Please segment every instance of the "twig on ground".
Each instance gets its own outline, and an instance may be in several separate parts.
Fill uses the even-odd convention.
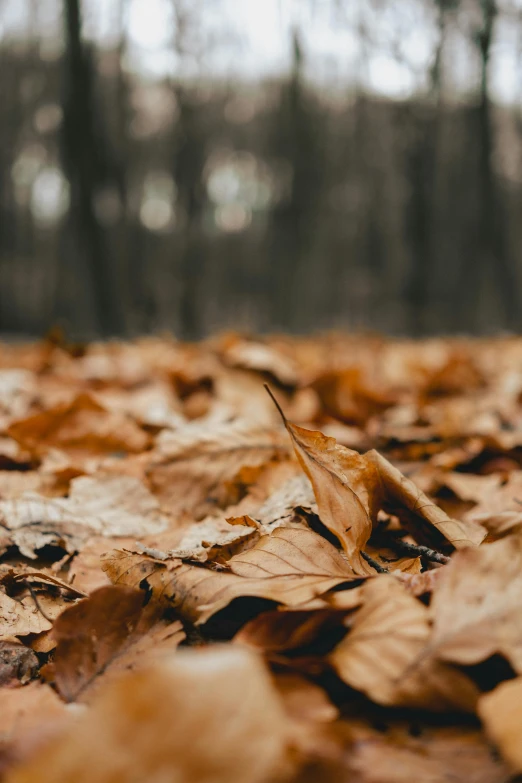
[[[360,552],[362,556],[369,565],[373,568],[379,573],[389,573],[389,570],[381,565],[369,555],[363,551]]]
[[[408,543],[398,539],[395,539],[390,545],[399,552],[417,557],[422,557],[433,562],[444,564],[450,563],[450,557],[430,548],[425,546]]]

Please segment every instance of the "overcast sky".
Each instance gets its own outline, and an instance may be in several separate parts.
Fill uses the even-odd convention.
[[[405,97],[423,84],[432,52],[434,22],[427,10],[430,6],[420,0],[399,0],[381,3],[377,14],[369,1],[337,3],[327,0],[184,0],[198,19],[197,32],[203,50],[199,58],[176,60],[171,47],[173,25],[171,0],[127,0],[127,29],[129,37],[129,66],[151,77],[184,71],[195,75],[202,73],[253,79],[285,71],[290,65],[290,30],[296,25],[301,32],[307,54],[310,77],[324,85],[343,87],[357,79],[370,89],[392,96]],[[33,28],[49,39],[48,51],[53,52],[52,38],[54,30],[54,48],[58,51],[56,31],[60,30],[61,0],[0,0],[0,35],[19,36],[33,21]],[[504,101],[520,100],[521,75],[517,61],[522,42],[516,25],[498,25],[492,63],[492,79],[495,96]],[[84,0],[86,33],[107,46],[114,42],[121,0]],[[458,62],[456,87],[468,87],[474,76],[474,55],[463,34],[459,41],[458,34],[453,42]],[[373,43],[365,60],[365,70],[361,71],[360,38],[354,33],[361,18],[371,32]],[[389,50],[391,41],[400,49],[402,62]],[[336,5],[345,9],[342,16],[335,12]],[[515,5],[522,7],[522,0],[516,0]]]

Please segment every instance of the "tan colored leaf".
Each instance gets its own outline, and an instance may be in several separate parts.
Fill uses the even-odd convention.
[[[522,772],[522,746],[521,737],[522,715],[522,676],[513,680],[504,682],[492,691],[482,696],[478,704],[478,712],[488,735],[500,751],[503,757],[515,772]]]
[[[3,430],[10,425],[13,420],[27,415],[36,395],[36,378],[35,373],[24,369],[0,369],[0,429]]]
[[[11,424],[7,431],[8,435],[35,454],[42,454],[53,447],[79,454],[107,454],[113,452],[136,452],[144,450],[149,445],[149,436],[131,419],[119,413],[108,411],[86,394],[80,394],[70,403],[60,405]]]
[[[83,476],[72,480],[70,495],[66,498],[46,498],[34,493],[23,494],[19,499],[0,501],[0,522],[8,531],[12,542],[26,557],[35,558],[37,550],[48,544],[61,546],[70,552],[80,549],[83,542],[94,535],[117,536],[141,536],[159,533],[167,528],[168,520],[160,513],[158,501],[139,480],[128,476],[101,475],[93,477]]]
[[[484,539],[486,532],[481,526],[470,521],[464,521],[452,519],[440,508],[433,503],[411,480],[406,477],[386,459],[376,451],[371,451],[365,456],[375,464],[387,503],[393,505],[396,513],[400,514],[401,507],[407,510],[413,516],[409,527],[410,531],[420,543],[437,543],[437,539],[433,540],[435,531],[439,532],[438,541],[446,540],[456,549],[475,546],[479,545]]]
[[[57,642],[57,646],[52,665],[51,676],[61,696],[67,701],[91,699],[93,690],[109,677],[146,665],[159,655],[172,652],[185,637],[180,622],[167,623],[160,621],[155,613],[143,608],[144,597],[142,592],[128,587],[110,585],[96,590],[91,596],[62,613],[54,623],[52,633]]]
[[[508,783],[511,779],[510,771],[494,754],[485,737],[475,729],[463,726],[436,728],[428,726],[421,731],[419,738],[408,736],[407,732],[392,731],[384,734],[375,732],[356,741],[346,754],[346,765],[343,771],[346,779],[364,783],[404,783],[408,781],[423,783],[499,783]]]
[[[395,513],[399,514],[402,506],[414,519],[414,535],[430,542],[433,531],[437,531],[455,547],[468,546],[480,543],[485,535],[485,531],[477,525],[450,519],[443,510],[436,506],[409,480],[376,451],[361,455],[336,443],[335,439],[326,437],[320,432],[307,430],[289,423],[279,409],[292,440],[297,457],[312,483],[321,520],[331,532],[337,536],[357,573],[363,574],[372,573],[371,566],[362,558],[361,553],[369,539],[379,510],[385,502],[393,504]]]
[[[272,346],[259,342],[250,341],[234,338],[223,352],[223,358],[228,365],[256,371],[262,373],[266,373],[272,376],[285,386],[292,387],[296,386],[298,378],[295,363],[289,358]]]
[[[148,474],[151,486],[165,508],[173,515],[179,517],[190,515],[192,519],[200,519],[216,508],[223,508],[237,501],[234,493],[227,492],[226,482],[232,482],[244,467],[262,467],[269,464],[273,459],[287,456],[288,449],[279,432],[244,420],[222,423],[192,422],[172,432],[166,430],[160,434]]]
[[[474,550],[470,549],[455,554],[450,563],[445,567],[434,589],[430,609],[434,624],[432,644],[438,656],[445,660],[463,664],[475,664],[497,653],[505,655],[517,673],[522,674],[522,539],[516,535]]]
[[[12,640],[13,637],[31,634],[37,634],[50,629],[52,624],[47,618],[42,615],[32,598],[17,601],[4,593],[0,591],[0,639]]]
[[[372,532],[372,519],[376,517],[379,497],[375,493],[379,481],[375,466],[358,453],[337,445],[335,439],[326,437],[319,432],[310,431],[284,421],[292,440],[296,454],[302,466],[312,483],[321,521],[340,541],[356,573],[363,574],[372,573],[372,569],[363,559],[361,554]]]
[[[281,487],[271,494],[261,506],[252,515],[263,524],[266,529],[293,524],[296,520],[296,509],[303,508],[312,513],[317,514],[317,506],[312,486],[307,476],[301,474],[285,481]]]
[[[284,706],[288,713],[297,721],[309,721],[323,723],[331,722],[338,717],[339,711],[330,700],[323,689],[301,675],[294,673],[278,673],[274,679],[275,685],[283,701]]]
[[[189,620],[201,623],[238,597],[260,597],[290,606],[298,605],[324,593],[336,585],[357,579],[349,565],[331,544],[311,531],[279,528],[270,536],[263,536],[250,551],[232,557],[228,562],[229,571],[216,571],[204,566],[192,565],[177,560],[164,562],[126,552],[112,552],[104,560],[103,568],[114,583],[137,587],[147,582],[156,599],[165,600]]]
[[[259,537],[259,532],[256,526],[251,526],[240,524],[229,524],[229,522],[216,517],[207,517],[207,518],[190,526],[175,549],[168,552],[170,557],[189,560],[195,560],[200,562],[211,561],[217,561],[224,562],[238,552],[251,547]]]
[[[474,685],[467,677],[426,654],[431,634],[429,610],[408,592],[397,580],[390,576],[378,576],[362,586],[364,604],[350,623],[350,631],[330,655],[329,659],[342,680],[379,704],[416,707],[440,711],[455,709],[473,710],[478,693]]]
[[[0,688],[0,733],[2,748],[2,755],[7,754],[7,759],[0,758],[2,768],[7,760],[12,765],[14,761],[20,761],[26,758],[63,728],[69,717],[66,707],[51,687],[40,682],[32,682],[22,688]]]
[[[259,783],[281,779],[282,773],[290,770],[289,751],[289,722],[276,691],[261,661],[253,653],[231,646],[227,648],[215,646],[207,649],[179,652],[168,661],[122,676],[100,690],[89,710],[27,762],[16,767],[7,777],[7,783],[69,783],[73,780],[77,783],[132,783],[136,781],[192,783]]]

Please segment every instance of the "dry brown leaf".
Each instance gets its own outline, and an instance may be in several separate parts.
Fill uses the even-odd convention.
[[[138,452],[146,449],[150,442],[149,437],[133,420],[117,412],[109,412],[87,394],[80,394],[72,402],[59,405],[24,419],[13,422],[6,433],[28,450],[35,454],[43,454],[53,447],[77,454],[108,454],[112,452]]]
[[[276,458],[285,458],[288,454],[288,448],[278,432],[245,420],[238,420],[234,422],[192,422],[172,432],[166,430],[159,434],[153,456],[153,461],[148,470],[150,485],[162,504],[173,516],[180,517],[190,515],[192,519],[200,519],[216,508],[223,508],[238,501],[234,492],[227,491],[226,482],[232,482],[244,467],[259,468],[267,465]]]
[[[25,369],[0,369],[0,430],[4,430],[10,425],[12,421],[27,415],[36,396],[36,377],[34,373]]]
[[[244,625],[235,637],[234,641],[263,651],[280,652],[305,647],[320,638],[324,641],[329,632],[340,627],[348,610],[325,607],[314,609],[283,609],[261,613]]]
[[[66,707],[49,685],[38,682],[32,682],[22,688],[0,688],[0,769],[2,773],[16,761],[21,761],[47,742],[65,725],[69,716]]]
[[[57,645],[51,669],[46,677],[54,682],[58,691],[65,701],[90,700],[94,689],[111,677],[143,666],[165,653],[172,653],[185,637],[180,622],[167,623],[160,620],[157,615],[143,607],[144,598],[143,592],[126,587],[109,585],[98,589],[84,600],[62,613],[54,623],[52,633]]]
[[[481,662],[497,652],[506,657],[518,674],[522,673],[522,539],[516,535],[474,550],[470,549],[455,554],[450,563],[445,567],[433,591],[430,609],[434,625],[432,646],[438,656],[445,660],[467,665]]]
[[[522,772],[522,745],[521,738],[522,716],[522,676],[513,680],[504,682],[492,691],[481,697],[478,704],[478,713],[490,738],[500,751],[503,757],[515,772]]]
[[[291,437],[297,457],[312,483],[321,520],[340,541],[357,573],[368,574],[374,571],[361,555],[370,537],[378,511],[385,501],[394,505],[394,512],[399,513],[395,506],[403,507],[414,519],[415,536],[420,534],[421,543],[431,543],[431,533],[434,528],[455,547],[476,545],[484,538],[485,532],[477,525],[450,519],[444,511],[436,506],[409,480],[376,451],[370,451],[365,456],[337,444],[335,439],[326,437],[321,433],[304,429],[288,422],[281,411],[285,425]]]
[[[32,597],[26,598],[18,601],[0,591],[0,638],[6,640],[12,640],[13,637],[20,636],[25,636],[29,634],[38,634],[51,628],[52,623],[41,613]]]
[[[326,437],[319,432],[309,431],[285,421],[285,425],[292,439],[296,454],[313,487],[321,521],[340,541],[356,573],[363,574],[372,573],[372,569],[361,556],[361,552],[364,548],[372,532],[372,519],[376,517],[378,500],[368,488],[378,487],[378,476],[374,466],[359,454],[336,444],[335,439]]]
[[[233,524],[216,517],[209,517],[190,526],[175,549],[169,551],[169,557],[202,562],[211,561],[224,562],[237,553],[252,546],[260,535],[258,528],[255,524],[242,524],[236,519]]]
[[[330,700],[323,689],[298,673],[279,673],[274,677],[274,682],[285,708],[291,717],[297,721],[311,721],[315,723],[327,723],[336,719],[339,715],[339,711]]]
[[[440,711],[455,709],[472,711],[479,693],[472,682],[463,674],[440,663],[426,653],[431,633],[429,610],[408,592],[401,584],[391,576],[378,576],[362,586],[363,606],[349,623],[349,632],[328,658],[342,680],[354,688],[360,690],[377,703],[385,705],[418,707]]]
[[[386,503],[393,506],[394,512],[401,516],[401,508],[405,509],[411,516],[411,522],[407,516],[403,523],[409,523],[408,529],[420,543],[436,546],[445,540],[457,549],[479,545],[484,539],[486,532],[481,526],[473,522],[452,519],[440,508],[433,503],[416,485],[376,451],[371,451],[365,456],[375,464],[383,490]]]
[[[141,536],[157,534],[167,528],[168,522],[165,516],[161,514],[158,501],[139,480],[128,476],[100,475],[93,477],[83,476],[72,480],[70,495],[66,498],[46,498],[34,493],[26,493],[16,500],[0,501],[0,524],[7,529],[12,544],[16,545],[25,556],[35,559],[37,550],[49,544],[62,547],[69,552],[77,551],[88,538],[101,533],[109,537]]]
[[[474,729],[464,727],[435,729],[429,726],[416,737],[409,736],[406,731],[400,737],[392,730],[389,735],[376,732],[355,742],[351,748],[343,771],[346,779],[364,783],[404,783],[408,781],[423,783],[488,783],[509,783],[511,777],[509,769],[497,759],[482,734]]]
[[[252,653],[234,647],[179,652],[171,660],[122,676],[99,691],[89,710],[26,763],[15,768],[6,778],[6,783],[69,783],[73,780],[77,783],[132,783],[136,781],[190,783],[270,783],[288,769],[289,722],[274,687],[260,660]]]
[[[263,536],[249,551],[232,557],[228,562],[229,571],[216,571],[204,566],[190,565],[177,560],[164,562],[127,552],[112,552],[104,560],[103,568],[114,583],[137,587],[147,583],[156,599],[165,601],[190,621],[202,623],[237,597],[260,597],[290,606],[298,605],[324,593],[341,583],[353,581],[356,577],[348,564],[334,547],[312,531],[279,528],[270,536]]]

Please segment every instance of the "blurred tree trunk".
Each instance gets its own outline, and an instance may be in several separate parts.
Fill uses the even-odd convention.
[[[304,268],[305,258],[313,240],[320,200],[320,149],[311,108],[307,103],[303,81],[304,56],[298,31],[293,32],[293,67],[290,81],[283,87],[274,143],[277,153],[288,162],[291,179],[287,198],[273,210],[271,222],[270,277],[270,291],[271,327],[290,329],[296,326],[303,326],[302,314],[306,307],[304,284],[310,276]],[[309,318],[305,317],[305,325],[309,323]],[[321,287],[321,280],[314,283]]]
[[[94,203],[98,182],[101,143],[96,125],[98,120],[94,94],[94,68],[91,53],[82,40],[82,24],[80,0],[65,0],[64,14],[66,47],[63,107],[63,144],[65,168],[69,178],[71,190],[71,224],[80,240],[79,251],[84,253],[87,259],[88,269],[98,326],[104,336],[120,334],[124,331],[118,292],[114,282],[102,229],[97,220]]]
[[[176,92],[179,111],[176,132],[176,151],[174,161],[174,172],[178,195],[178,201],[183,211],[185,221],[184,230],[184,239],[179,268],[182,287],[180,302],[180,323],[181,333],[184,339],[193,340],[201,337],[203,329],[203,303],[200,295],[204,272],[204,253],[201,240],[202,227],[205,198],[202,179],[206,156],[205,137],[200,126],[198,106],[182,85],[177,85]]]
[[[436,259],[433,232],[437,207],[436,170],[444,107],[442,98],[443,58],[446,35],[448,0],[436,0],[438,19],[438,37],[430,74],[429,93],[425,101],[421,98],[413,105],[410,120],[413,135],[406,154],[407,175],[411,185],[410,198],[407,208],[406,223],[407,239],[410,245],[410,271],[406,282],[405,297],[409,315],[409,329],[413,335],[426,334],[430,329],[430,295],[433,290],[434,267]]]
[[[491,275],[501,298],[505,319],[505,325],[509,328],[514,328],[518,320],[518,282],[509,247],[504,205],[494,169],[494,159],[495,143],[489,80],[490,55],[498,8],[495,0],[480,0],[481,26],[476,32],[475,41],[480,57],[480,85],[479,100],[475,110],[478,146],[478,169],[479,213],[477,217],[476,243],[475,252],[471,250],[463,266],[459,288],[462,292],[463,302],[464,327],[469,330],[470,322],[480,305],[480,290],[487,274]],[[473,327],[480,319],[474,318]]]

